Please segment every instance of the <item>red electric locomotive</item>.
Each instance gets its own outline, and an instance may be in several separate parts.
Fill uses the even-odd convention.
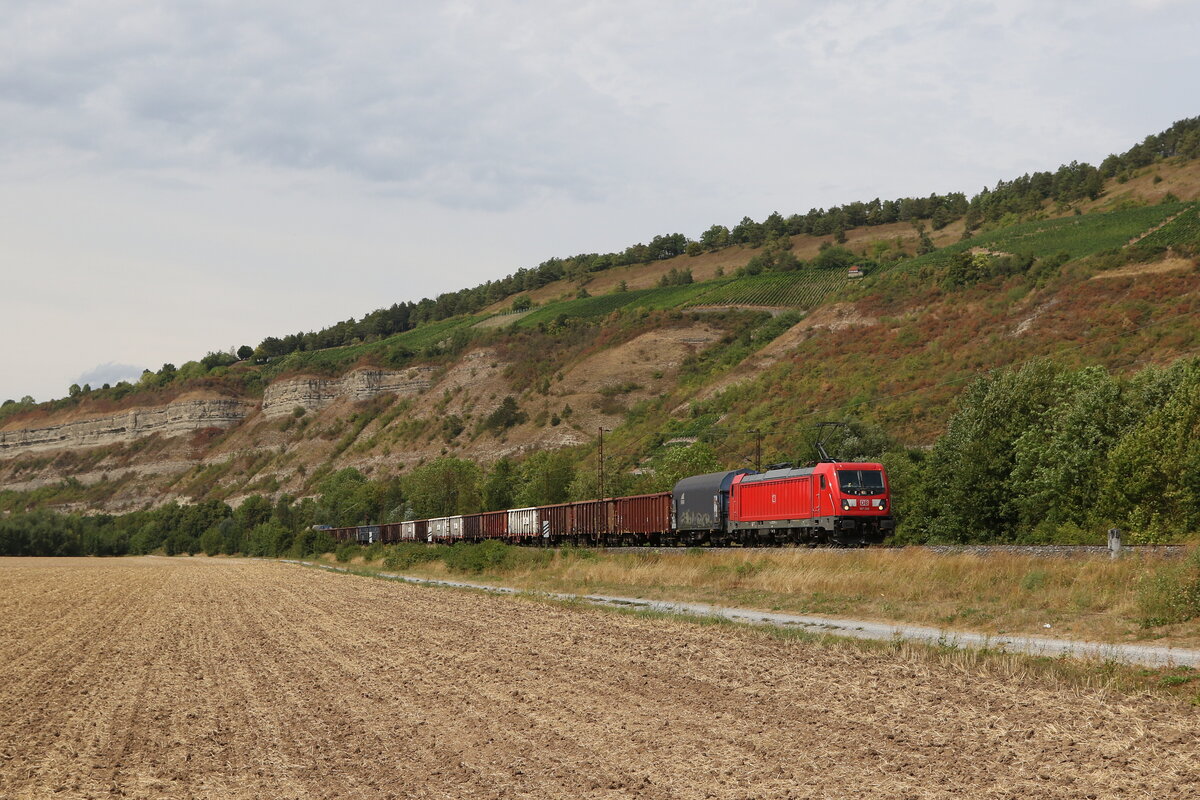
[[[799,469],[787,468],[734,476],[731,484],[726,529],[731,539],[749,544],[793,542],[850,546],[879,543],[895,528],[891,515],[890,492],[884,467],[876,462],[829,462]]]

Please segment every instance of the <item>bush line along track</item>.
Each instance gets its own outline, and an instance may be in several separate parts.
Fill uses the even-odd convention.
[[[872,546],[872,550],[894,550],[915,549],[938,555],[956,555],[969,554],[984,557],[992,555],[1014,555],[1047,558],[1065,558],[1108,557],[1111,552],[1107,546],[1095,545],[905,545],[896,547]],[[686,554],[697,549],[707,552],[716,551],[776,553],[785,549],[851,553],[860,551],[849,548],[821,546],[812,548],[791,546],[777,547],[706,547],[702,548],[634,546],[595,548],[603,552],[626,553],[648,552],[671,554]],[[1187,554],[1187,547],[1183,545],[1123,545],[1120,556],[1175,558]]]
[[[879,641],[907,641],[952,648],[974,648],[1044,657],[1070,657],[1153,667],[1182,666],[1200,668],[1200,650],[1142,645],[1114,644],[1063,639],[1048,637],[989,635],[921,626],[788,614],[689,602],[660,601],[605,595],[584,595],[524,590],[512,587],[409,576],[396,573],[378,572],[376,577],[412,584],[472,590],[505,595],[527,595],[565,601],[580,601],[599,606],[673,614],[717,617],[739,623],[774,626],[815,634]],[[349,574],[360,574],[348,569],[310,561],[283,559],[284,563]]]

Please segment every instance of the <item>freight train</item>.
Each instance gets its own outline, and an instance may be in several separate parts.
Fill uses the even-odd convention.
[[[837,462],[831,460],[800,468],[785,465],[762,472],[744,469],[697,475],[680,480],[672,491],[374,525],[329,529],[335,540],[362,544],[412,542],[451,543],[490,540],[541,546],[765,546],[806,545],[863,546],[879,543],[894,529],[889,483],[882,464],[867,462]]]

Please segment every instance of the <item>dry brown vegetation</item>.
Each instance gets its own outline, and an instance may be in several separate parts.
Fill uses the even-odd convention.
[[[0,654],[7,668],[0,692],[0,797],[280,798],[849,797],[1200,797],[1200,720],[1191,708],[1159,699],[1063,689],[1039,679],[931,663],[899,653],[780,640],[741,629],[633,617],[470,593],[403,586],[270,563],[198,559],[0,560]]]
[[[1043,634],[1082,640],[1118,643],[1145,641],[1184,647],[1200,647],[1200,620],[1164,626],[1145,627],[1142,588],[1168,562],[1157,556],[1051,558],[1017,554],[939,554],[918,547],[851,551],[790,549],[774,551],[726,549],[655,552],[576,553],[569,551],[545,563],[529,563],[494,577],[507,585],[529,590],[575,593],[602,593],[650,599],[697,601],[718,605],[914,624],[989,634]],[[431,577],[448,577],[444,563],[431,561],[415,566],[409,571]]]

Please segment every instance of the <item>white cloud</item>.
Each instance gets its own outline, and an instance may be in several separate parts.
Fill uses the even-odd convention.
[[[556,255],[618,248],[671,230],[696,235],[710,224],[862,199],[980,188],[1003,178],[1077,159],[1094,160],[1195,113],[1185,79],[1200,71],[1192,36],[1200,14],[1194,5],[1127,1],[1073,3],[857,0],[796,3],[458,2],[441,4],[292,2],[148,4],[131,0],[9,2],[0,29],[0,313],[9,332],[39,330],[36,357],[6,349],[0,361],[0,396],[61,394],[72,377],[99,363],[180,363],[219,346],[324,325],[383,305],[476,283]]]
[[[80,375],[76,383],[82,386],[86,384],[94,388],[99,388],[105,384],[114,385],[121,381],[135,382],[146,368],[128,364],[121,364],[109,362],[96,366]]]

